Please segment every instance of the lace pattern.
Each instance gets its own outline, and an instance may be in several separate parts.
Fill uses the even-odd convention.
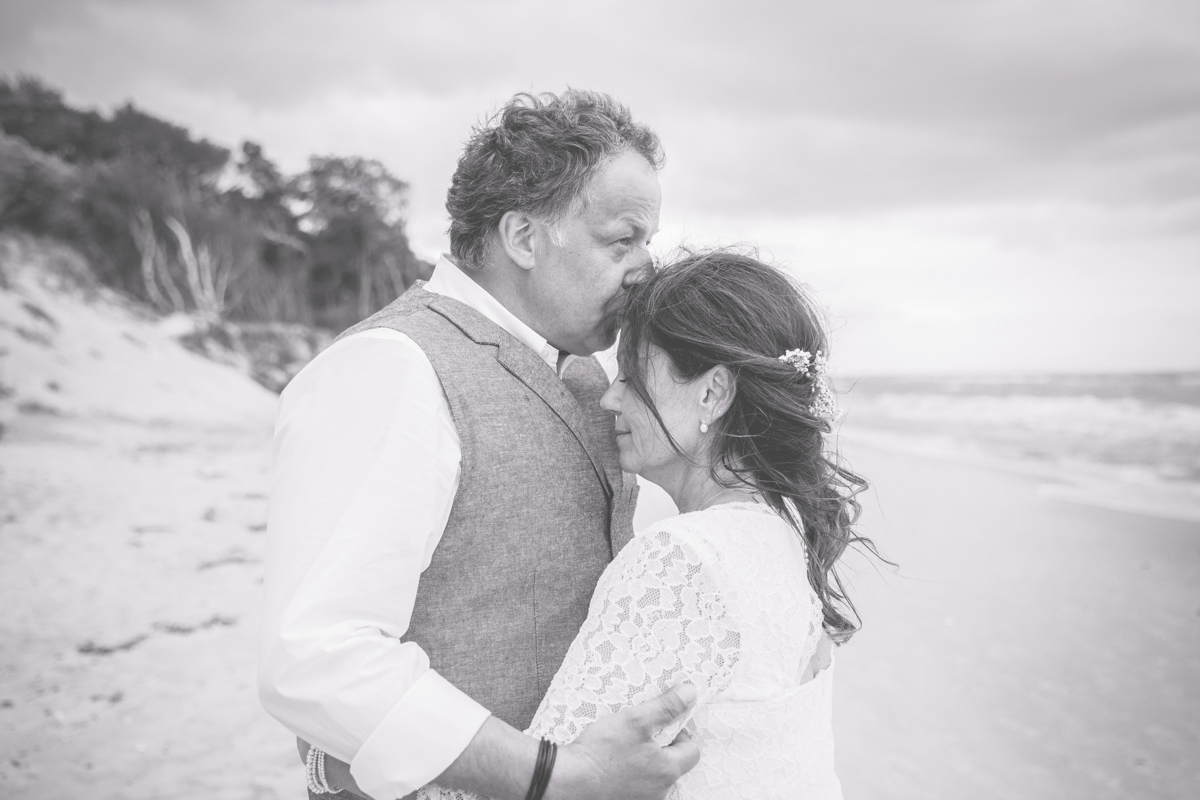
[[[691,682],[699,689],[702,700],[726,688],[740,655],[740,635],[728,610],[712,565],[707,565],[693,546],[677,532],[661,529],[638,537],[625,548],[598,585],[587,620],[572,645],[534,719],[530,734],[564,744],[573,741],[586,725],[625,706],[649,700],[680,683]],[[670,743],[686,720],[658,734],[659,743]]]

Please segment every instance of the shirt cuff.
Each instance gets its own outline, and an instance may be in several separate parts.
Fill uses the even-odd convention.
[[[408,689],[361,746],[351,763],[350,772],[361,789],[373,798],[401,798],[433,780],[461,755],[491,713],[433,670],[428,670]]]

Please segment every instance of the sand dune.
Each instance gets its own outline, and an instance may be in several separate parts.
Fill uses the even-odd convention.
[[[238,371],[203,359],[177,344],[170,326],[91,284],[71,254],[9,241],[0,243],[0,377],[4,434],[0,444],[0,527],[6,547],[0,568],[0,745],[0,796],[42,798],[299,797],[304,782],[289,735],[259,709],[253,686],[271,429],[275,397]]]

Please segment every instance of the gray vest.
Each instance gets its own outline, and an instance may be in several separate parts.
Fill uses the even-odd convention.
[[[636,481],[619,470],[612,417],[597,404],[608,382],[595,358],[575,359],[561,379],[537,354],[478,312],[457,301],[422,290],[420,282],[387,307],[341,335],[387,326],[408,335],[427,355],[441,383],[461,441],[461,480],[443,536],[420,580],[409,629],[403,639],[421,644],[438,672],[505,722],[526,729],[584,619],[598,578],[615,553],[631,538]]]

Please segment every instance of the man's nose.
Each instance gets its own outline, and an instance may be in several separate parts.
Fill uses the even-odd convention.
[[[652,257],[646,252],[644,260],[625,274],[623,282],[623,286],[627,288],[645,280],[653,273],[654,267],[654,262]]]

